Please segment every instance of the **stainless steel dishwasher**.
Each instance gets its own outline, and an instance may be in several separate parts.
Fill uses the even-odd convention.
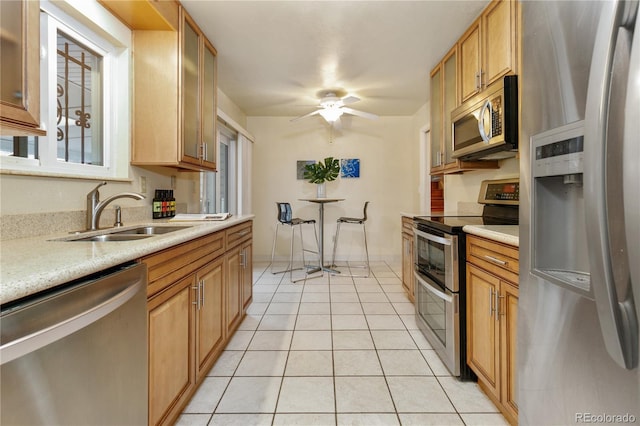
[[[127,264],[69,284],[62,288],[2,307],[0,315],[0,407],[0,422],[3,426],[18,425],[147,425],[147,371],[146,266],[139,264]]]

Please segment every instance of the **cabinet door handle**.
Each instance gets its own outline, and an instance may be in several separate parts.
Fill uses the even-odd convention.
[[[475,75],[476,90],[480,90],[481,86],[480,78],[480,72],[477,72]]]
[[[245,250],[244,248],[240,254],[240,266],[243,268],[247,267],[246,266],[246,257]]]
[[[498,292],[496,290],[496,300],[497,306],[496,319],[499,320],[499,317],[505,315],[505,309],[501,309],[501,299],[503,299],[506,297],[504,296],[500,296]]]
[[[204,279],[200,281],[200,286],[201,290],[200,291],[201,299],[201,303],[200,307],[204,306],[205,302],[205,283]]]
[[[200,308],[200,300],[201,296],[200,283],[199,281],[196,285],[191,288],[196,291],[196,299],[192,304],[196,305],[197,310],[201,309]]]
[[[481,69],[479,73],[479,89],[482,90],[485,85],[483,82],[484,80],[484,78],[483,78],[485,74],[484,70]]]
[[[493,303],[494,305],[494,300],[493,289],[490,288],[489,301],[489,317],[492,317],[493,315],[494,310]]]
[[[249,230],[245,230],[243,231],[239,231],[233,234],[234,235],[240,238],[245,236],[249,234],[250,232]]]
[[[203,160],[206,161],[207,161],[208,153],[208,146],[204,141],[203,144]]]
[[[508,265],[508,261],[504,261],[488,255],[484,255],[484,259],[493,263],[496,264],[503,266],[507,266]]]

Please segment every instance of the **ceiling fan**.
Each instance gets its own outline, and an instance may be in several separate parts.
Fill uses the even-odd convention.
[[[320,100],[318,107],[318,109],[309,113],[295,118],[291,120],[292,122],[318,114],[322,116],[328,123],[333,124],[337,122],[343,114],[348,114],[374,120],[378,118],[378,116],[374,114],[357,110],[345,106],[361,100],[357,97],[352,95],[340,96],[342,94],[335,90],[325,90],[318,93]]]

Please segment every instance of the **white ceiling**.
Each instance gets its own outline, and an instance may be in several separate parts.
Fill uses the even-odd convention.
[[[299,116],[311,111],[318,102],[317,92],[324,89],[339,88],[359,97],[361,101],[349,106],[380,115],[412,115],[426,102],[429,95],[428,80],[430,71],[485,7],[489,0],[411,1],[237,1],[180,0],[218,51],[218,87],[249,116]]]

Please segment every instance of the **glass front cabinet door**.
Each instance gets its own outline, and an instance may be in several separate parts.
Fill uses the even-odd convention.
[[[182,161],[200,166],[204,169],[215,170],[216,143],[215,139],[216,107],[216,50],[206,39],[197,25],[188,14],[183,13],[182,24],[182,120]]]
[[[0,1],[0,61],[2,68],[0,82],[0,123],[1,135],[9,136],[44,135],[44,131],[39,129],[40,124],[39,55],[40,34],[39,27],[39,1]]]

